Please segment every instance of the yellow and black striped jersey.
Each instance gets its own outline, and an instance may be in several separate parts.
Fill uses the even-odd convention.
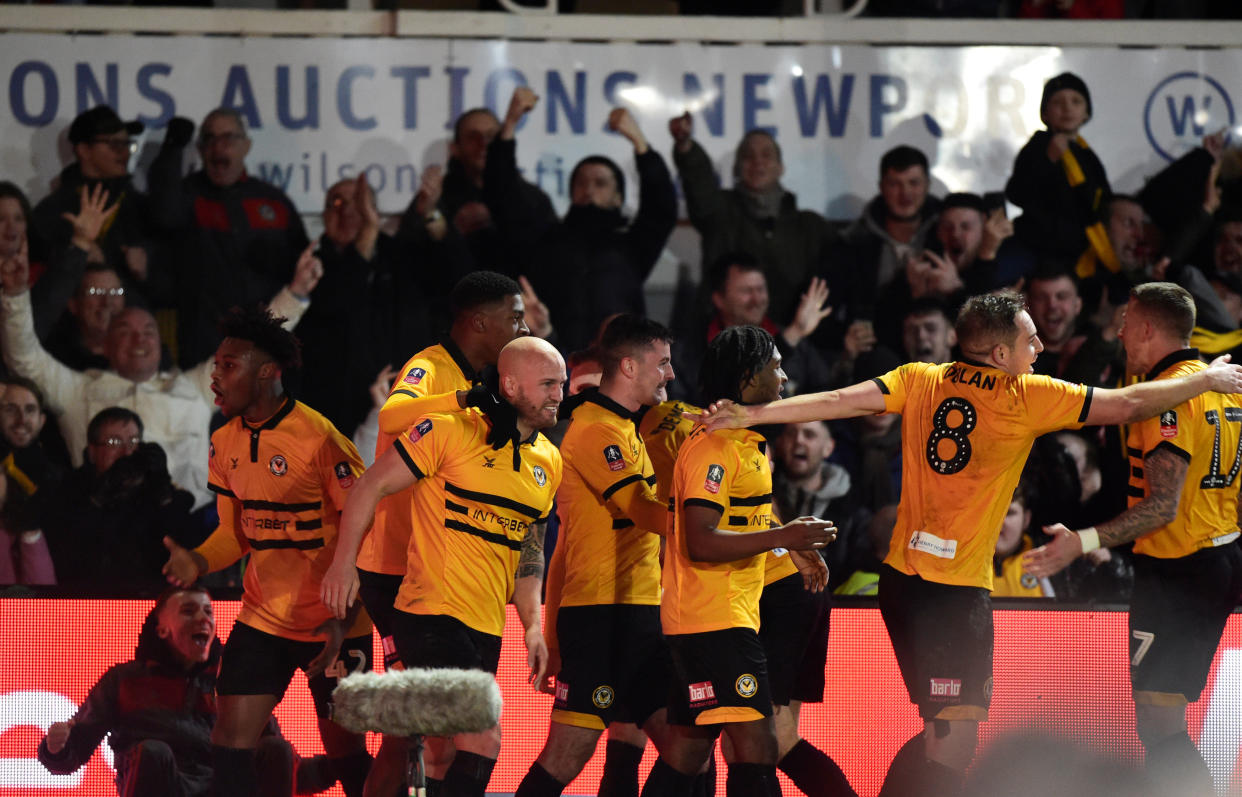
[[[684,530],[686,506],[702,506],[720,511],[719,530],[746,533],[768,530],[772,521],[771,472],[763,436],[751,430],[728,430],[709,433],[702,427],[696,429],[680,449],[675,466],[672,496],[675,519],[666,550],[663,577],[664,596],[661,606],[661,619],[665,634],[687,634],[741,627],[759,630],[759,601],[764,581],[766,553],[731,562],[707,563],[690,560]]]
[[[1181,558],[1204,548],[1233,543],[1238,537],[1238,477],[1242,464],[1242,400],[1239,396],[1208,392],[1195,397],[1159,416],[1130,426],[1126,445],[1131,467],[1128,501],[1131,507],[1149,494],[1144,472],[1144,458],[1156,451],[1167,451],[1189,463],[1175,519],[1167,525],[1139,537],[1134,544],[1134,552],[1158,558]],[[1147,376],[1147,380],[1175,378],[1202,370],[1208,366],[1198,360],[1198,352],[1192,348],[1173,353],[1157,364]]]
[[[209,486],[217,495],[220,526],[199,549],[213,570],[231,563],[248,551],[251,555],[244,577],[244,591],[239,621],[270,634],[302,641],[320,639],[313,630],[333,616],[319,599],[319,584],[335,553],[340,513],[350,488],[364,468],[352,443],[318,412],[288,398],[277,413],[257,427],[248,426],[241,417],[235,417],[212,434],[209,467]],[[349,632],[352,636],[369,630],[369,621],[364,614]]]
[[[393,444],[419,482],[412,491],[412,528],[408,548],[408,566],[394,606],[399,610],[413,614],[447,614],[480,632],[500,636],[504,630],[505,606],[512,592],[522,543],[532,523],[546,522],[562,477],[562,456],[547,438],[537,432],[520,445],[520,467],[514,471],[512,443],[497,451],[485,441],[491,423],[480,413],[473,412],[434,413],[418,421]]]
[[[656,478],[647,450],[638,433],[632,412],[595,390],[574,411],[560,448],[564,461],[564,477],[557,495],[557,512],[560,523],[554,558],[563,558],[563,581],[559,600],[562,606],[609,604],[659,605],[660,599],[660,536],[666,529],[648,529],[636,524],[617,499],[620,494],[633,501],[649,501],[663,523],[667,521],[667,513],[655,495]],[[630,492],[631,484],[646,496]]]
[[[401,432],[428,413],[438,411],[451,411],[457,407],[456,391],[469,390],[475,377],[474,370],[454,342],[446,337],[443,341],[418,352],[403,367],[381,411],[381,429],[377,439],[376,456],[381,455],[391,447]],[[357,567],[373,572],[397,575],[405,574],[411,517],[408,506],[411,496],[408,490],[382,499],[377,507],[371,532],[364,539],[357,558]],[[447,405],[439,408],[433,404],[441,396]],[[395,433],[384,432],[384,428],[397,428]]]

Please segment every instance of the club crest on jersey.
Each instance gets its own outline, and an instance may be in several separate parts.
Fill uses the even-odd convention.
[[[271,205],[265,203],[258,206],[258,212],[261,218],[266,222],[271,223],[275,221],[277,216],[276,211]]]
[[[411,370],[403,379],[404,383],[412,385],[416,385],[420,383],[422,379],[426,374],[426,370],[420,367],[418,367]]]
[[[354,478],[352,470],[348,461],[340,461],[334,467],[334,472],[342,489],[347,489],[352,486],[354,482]]]
[[[707,491],[713,494],[718,494],[725,473],[724,468],[718,464],[711,464],[707,471],[704,487]]]
[[[615,695],[614,690],[609,685],[601,685],[594,690],[592,694],[592,702],[598,708],[605,709],[612,705]]]
[[[739,676],[735,683],[735,688],[738,695],[744,698],[748,698],[752,697],[757,693],[758,685],[756,677],[752,674],[747,673]]]
[[[429,419],[424,419],[409,430],[408,437],[411,442],[418,442],[424,436],[432,431],[432,421]]]
[[[542,487],[546,484],[547,478],[546,473],[542,467],[537,465],[533,467],[532,472],[536,482],[537,482],[538,486]]]
[[[1177,436],[1178,430],[1177,411],[1169,410],[1160,415],[1160,432],[1162,437],[1169,438]]]
[[[277,476],[283,476],[287,473],[288,465],[286,460],[281,454],[276,454],[269,460],[269,469],[271,473]]]
[[[603,451],[604,456],[610,470],[617,471],[624,469],[624,461],[622,452],[619,446],[614,444],[606,447]]]

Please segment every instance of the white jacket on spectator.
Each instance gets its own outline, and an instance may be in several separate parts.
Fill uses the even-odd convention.
[[[176,370],[158,373],[142,383],[131,381],[110,370],[74,371],[53,358],[38,341],[34,330],[29,291],[0,298],[0,311],[3,317],[0,340],[4,361],[12,371],[37,383],[44,391],[48,409],[58,414],[61,429],[75,468],[83,463],[89,421],[104,408],[117,405],[134,411],[143,421],[145,441],[157,443],[164,449],[173,483],[195,495],[195,510],[214,499],[208,488],[209,423],[215,400],[210,388],[213,363],[210,358],[187,372]],[[288,327],[295,325],[308,306],[284,289],[271,301],[272,311],[289,319]]]

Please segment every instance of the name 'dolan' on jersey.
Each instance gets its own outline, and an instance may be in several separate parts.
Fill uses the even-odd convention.
[[[945,373],[945,378],[947,382],[969,386],[978,387],[985,390],[990,390],[994,388],[996,383],[996,374],[990,374],[984,375],[978,368],[958,363],[951,364]]]

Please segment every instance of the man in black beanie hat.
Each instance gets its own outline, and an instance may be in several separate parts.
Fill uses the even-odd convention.
[[[1092,117],[1093,108],[1085,81],[1076,75],[1066,72],[1052,78],[1045,85],[1041,99],[1040,116],[1047,128],[1034,134],[1015,159],[1013,172],[1006,186],[1006,198],[1025,212],[1015,222],[1015,233],[1018,240],[1037,255],[1076,261],[1090,245],[1110,271],[1117,271],[1114,257],[1111,265],[1106,243],[1106,234],[1099,220],[1100,208],[1111,193],[1104,167],[1077,131]]]

